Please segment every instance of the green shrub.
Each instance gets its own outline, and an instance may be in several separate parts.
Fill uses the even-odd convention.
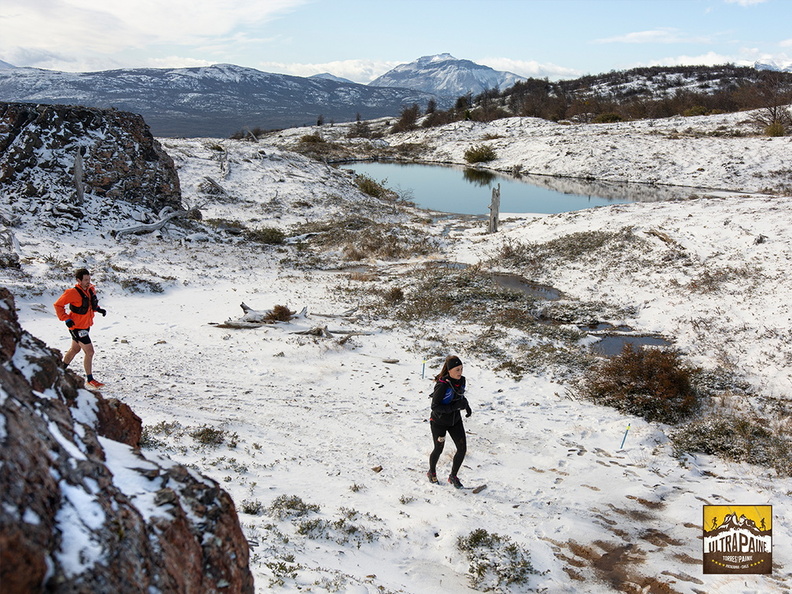
[[[318,513],[320,510],[320,506],[316,504],[310,504],[305,502],[298,496],[294,495],[290,496],[284,495],[279,495],[273,502],[267,510],[270,515],[282,520],[287,518],[300,517],[304,516],[310,513]]]
[[[673,433],[671,437],[675,455],[680,456],[689,452],[695,452],[718,456],[727,460],[738,462],[746,462],[776,469],[782,475],[792,475],[791,445],[789,440],[781,436],[775,435],[768,429],[757,422],[737,415],[712,416],[686,424]]]
[[[468,573],[472,587],[479,590],[501,592],[511,592],[513,585],[523,585],[527,583],[531,575],[539,573],[531,565],[529,552],[522,547],[512,542],[508,537],[490,533],[483,529],[476,529],[467,536],[458,538],[457,547],[461,552],[465,553],[469,563]]]
[[[240,505],[240,511],[243,513],[256,516],[261,515],[264,511],[264,505],[258,500],[243,500]]]
[[[698,405],[698,393],[693,384],[693,378],[697,370],[683,364],[678,353],[659,349],[638,349],[626,344],[621,354],[606,360],[589,371],[582,380],[580,390],[582,396],[597,403],[611,406],[625,413],[641,416],[647,420],[673,424],[682,420],[694,412]]]
[[[469,163],[477,163],[493,161],[497,158],[496,152],[494,150],[490,145],[482,144],[468,148],[465,152],[464,155],[465,160]]]
[[[374,515],[347,508],[340,508],[340,518],[333,521],[320,518],[314,518],[303,520],[297,525],[296,529],[298,534],[314,539],[331,540],[343,545],[353,543],[359,546],[364,543],[369,543],[378,540],[384,533],[380,528],[366,526],[367,522],[374,522],[381,523],[381,519]]]
[[[376,198],[383,198],[389,195],[390,191],[383,185],[388,181],[383,179],[381,183],[376,181],[372,178],[364,174],[360,174],[355,177],[355,182],[357,186],[363,193]]]
[[[613,123],[622,121],[623,119],[619,114],[612,112],[607,113],[603,113],[596,115],[592,121],[594,123]]]
[[[204,425],[189,432],[189,435],[195,440],[202,445],[216,447],[225,442],[228,437],[230,447],[236,447],[238,438],[238,434],[234,433],[228,433],[226,430],[214,428],[208,425]]]
[[[764,128],[764,134],[769,137],[781,137],[786,134],[786,130],[784,125],[780,122],[775,122]]]
[[[709,111],[706,107],[699,105],[687,109],[683,111],[683,116],[688,117],[707,115]]]
[[[394,126],[392,127],[391,132],[395,133],[413,130],[417,127],[417,121],[420,116],[420,107],[416,104],[409,106],[403,107],[400,118]]]
[[[284,232],[277,228],[271,227],[262,227],[262,228],[250,230],[245,230],[244,235],[245,239],[252,242],[271,245],[279,245],[283,243],[286,236]]]

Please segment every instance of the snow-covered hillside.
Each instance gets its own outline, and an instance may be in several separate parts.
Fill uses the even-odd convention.
[[[495,169],[629,181],[669,183],[746,192],[738,197],[715,192],[687,200],[612,206],[558,215],[502,215],[502,231],[489,236],[481,219],[455,220],[364,197],[348,174],[278,148],[307,133],[304,127],[252,143],[196,139],[161,141],[178,166],[185,199],[202,206],[207,234],[123,237],[79,234],[54,238],[32,224],[17,228],[23,269],[0,271],[17,300],[24,329],[65,351],[68,336],[51,309],[77,265],[91,268],[106,315],[94,326],[95,374],[108,385],[102,393],[124,400],[144,419],[149,446],[214,477],[233,495],[250,543],[257,592],[470,592],[471,565],[495,558],[502,566],[477,585],[512,592],[786,592],[792,587],[792,526],[788,521],[792,480],[766,468],[696,454],[674,457],[668,428],[578,399],[561,364],[540,358],[517,379],[503,364],[527,352],[575,352],[586,358],[598,335],[567,326],[548,334],[497,328],[485,316],[462,318],[463,301],[442,316],[408,315],[392,297],[397,288],[410,300],[435,279],[454,276],[467,263],[485,295],[495,294],[485,280],[503,246],[595,234],[630,235],[636,240],[540,269],[507,269],[560,290],[564,297],[551,307],[668,338],[689,362],[741,381],[720,396],[722,410],[746,411],[782,431],[792,387],[792,283],[787,270],[792,253],[792,201],[787,197],[755,194],[764,187],[789,187],[790,139],[708,134],[743,126],[740,115],[593,126],[567,126],[520,118],[485,124],[463,123],[386,138],[385,143],[423,143],[430,160],[461,163],[470,144],[492,143],[498,154]],[[702,504],[773,504],[774,568],[772,576],[701,574]],[[432,443],[427,422],[431,379],[449,351],[462,356],[473,414],[466,422],[469,453],[459,477],[467,486],[488,485],[481,493],[428,483],[425,474]],[[289,321],[239,330],[212,324],[242,317],[241,302],[261,311],[283,304],[299,315]],[[413,255],[348,258],[367,250],[353,221],[396,243],[413,241]],[[242,241],[228,228],[278,228],[293,237],[279,246]],[[475,553],[467,536],[493,534],[488,551]],[[529,316],[550,305],[516,300]],[[438,471],[447,473],[454,448],[448,444]],[[344,127],[322,127],[326,138],[346,136]],[[217,181],[224,193],[207,193],[206,178]],[[521,579],[506,586],[503,567]]]

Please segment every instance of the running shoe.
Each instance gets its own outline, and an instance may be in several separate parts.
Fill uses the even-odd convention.
[[[427,471],[427,476],[429,479],[430,483],[438,483],[438,480],[435,472],[433,472],[429,471],[428,473]]]
[[[87,384],[92,387],[98,389],[105,386],[105,384],[94,379],[95,380],[88,381]]]
[[[462,489],[463,487],[462,483],[461,482],[456,475],[449,475],[448,480],[448,482],[458,489]]]

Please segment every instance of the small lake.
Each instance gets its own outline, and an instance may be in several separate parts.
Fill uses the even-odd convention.
[[[414,202],[419,207],[441,212],[472,215],[488,215],[493,189],[499,184],[501,189],[500,213],[522,213],[555,214],[606,205],[644,201],[655,201],[688,197],[696,189],[650,186],[638,184],[592,182],[576,179],[529,175],[518,178],[494,173],[486,170],[448,166],[405,164],[390,162],[356,162],[344,164],[343,168],[365,175],[398,193],[403,199]]]

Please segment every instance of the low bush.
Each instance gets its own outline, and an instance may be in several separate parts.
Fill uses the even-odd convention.
[[[216,447],[224,443],[227,438],[229,447],[236,447],[238,436],[236,433],[230,433],[222,429],[217,429],[208,425],[204,425],[189,432],[190,436],[201,445]]]
[[[318,513],[320,510],[320,506],[316,504],[310,504],[303,501],[299,496],[293,495],[279,495],[267,509],[268,514],[281,520],[285,519],[305,516],[311,513]]]
[[[243,513],[256,516],[261,515],[264,511],[264,505],[258,500],[243,500],[240,505],[239,509]]]
[[[619,114],[611,112],[607,113],[603,113],[599,114],[593,118],[592,123],[613,123],[622,121],[623,119]]]
[[[381,183],[366,175],[360,174],[355,177],[355,182],[358,188],[364,193],[373,197],[382,199],[383,198],[390,197],[395,193],[386,188],[384,184],[388,181],[383,179]]]
[[[312,134],[304,135],[301,137],[299,142],[303,144],[311,144],[324,143],[325,141],[319,133],[314,133]]]
[[[243,233],[246,240],[257,243],[271,245],[279,245],[284,242],[286,235],[282,230],[272,227],[264,227],[257,229],[247,230]]]
[[[333,521],[320,518],[305,519],[297,525],[297,533],[312,539],[331,540],[343,545],[353,543],[359,547],[364,543],[374,542],[386,533],[382,529],[369,526],[372,522],[381,523],[381,519],[374,515],[347,508],[341,508],[339,518]]]
[[[764,128],[764,135],[770,137],[780,137],[785,136],[786,132],[785,126],[780,122],[774,122]]]
[[[707,115],[710,111],[705,107],[700,105],[696,105],[683,111],[683,116],[688,117]]]
[[[756,420],[752,420],[735,414],[712,416],[683,425],[671,435],[675,455],[680,456],[686,453],[700,453],[718,456],[731,461],[751,463],[776,469],[781,475],[792,476],[792,445],[786,437],[774,434]]]
[[[291,320],[292,316],[294,316],[296,312],[292,311],[287,307],[282,305],[275,305],[265,317],[265,320],[272,322],[287,322]]]
[[[469,163],[477,163],[493,161],[497,158],[496,152],[490,145],[482,144],[483,145],[478,145],[468,148],[464,153],[465,160]]]
[[[511,592],[514,585],[525,585],[531,576],[538,573],[531,564],[529,552],[524,548],[512,542],[509,537],[487,532],[483,529],[476,529],[466,536],[458,538],[457,548],[466,555],[469,565],[468,572],[471,585],[474,589],[485,591],[504,592]]]
[[[698,392],[694,385],[694,376],[697,370],[683,363],[677,352],[657,349],[638,349],[626,344],[621,354],[608,359],[591,369],[584,377],[579,386],[582,397],[600,404],[611,406],[623,412],[640,416],[647,420],[675,424],[692,414],[698,407]]]
[[[164,288],[160,283],[146,279],[135,277],[132,278],[124,279],[119,283],[123,289],[133,293],[164,293]]]

